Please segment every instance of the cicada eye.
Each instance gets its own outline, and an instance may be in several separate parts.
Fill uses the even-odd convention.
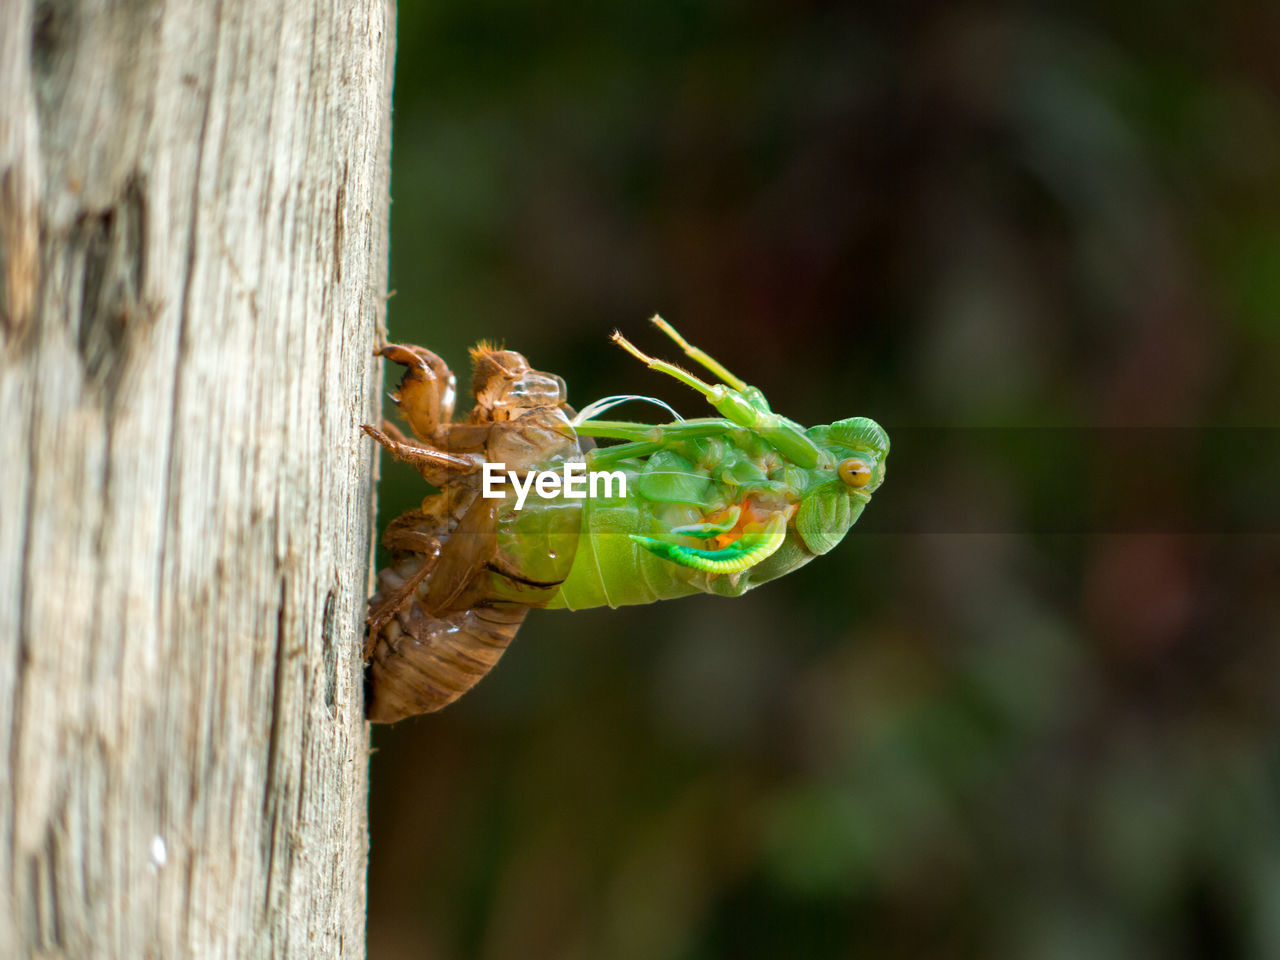
[[[838,468],[839,477],[848,485],[854,488],[861,488],[865,486],[871,481],[872,475],[871,466],[865,461],[859,458],[850,458],[841,462]]]

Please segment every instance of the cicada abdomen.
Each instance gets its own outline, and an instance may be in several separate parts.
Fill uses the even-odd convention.
[[[572,566],[580,521],[580,501],[531,499],[521,510],[513,509],[512,496],[484,497],[481,471],[486,460],[518,473],[551,468],[583,458],[567,412],[564,383],[559,377],[532,369],[522,355],[481,345],[473,350],[475,407],[466,423],[451,423],[455,379],[441,359],[420,347],[387,346],[379,353],[407,367],[396,398],[418,440],[409,440],[392,427],[364,429],[399,459],[412,463],[439,492],[388,525],[382,542],[392,553],[392,563],[378,573],[379,589],[372,599],[368,621],[366,713],[373,722],[390,722],[442,708],[469,690],[492,669],[515,635],[529,607],[542,607],[555,595]]]

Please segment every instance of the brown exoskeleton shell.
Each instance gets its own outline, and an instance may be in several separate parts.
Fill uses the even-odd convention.
[[[566,407],[564,382],[557,376],[532,369],[521,354],[481,344],[472,350],[474,407],[466,423],[451,423],[457,382],[445,362],[421,346],[387,345],[378,354],[407,367],[396,398],[416,438],[409,439],[389,424],[363,429],[398,459],[411,463],[439,492],[388,524],[382,541],[392,554],[391,564],[378,573],[379,589],[371,599],[365,655],[368,662],[366,713],[373,722],[390,722],[439,709],[461,696],[493,668],[517,631],[528,609],[547,603],[568,571],[576,541],[576,518],[564,515],[550,519],[567,533],[549,579],[544,558],[537,577],[528,575],[524,558],[502,554],[497,533],[499,522],[512,520],[508,501],[481,497],[481,470],[485,461],[505,463],[507,470],[523,471],[583,458]],[[536,507],[522,511],[519,523],[539,524]]]

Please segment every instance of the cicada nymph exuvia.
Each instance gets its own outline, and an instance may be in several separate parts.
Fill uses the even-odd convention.
[[[379,723],[440,709],[467,691],[496,664],[530,608],[620,607],[704,592],[733,597],[801,566],[840,543],[884,478],[889,439],[876,421],[860,416],[808,429],[770,410],[765,397],[655,316],[654,323],[720,382],[708,383],[678,366],[647,356],[615,332],[614,339],[635,358],[701,392],[720,416],[653,424],[599,419],[600,414],[631,397],[609,397],[573,414],[562,378],[532,369],[521,354],[480,344],[472,350],[474,407],[466,423],[452,423],[456,379],[439,357],[420,347],[389,345],[378,353],[406,368],[396,399],[416,438],[408,439],[391,426],[363,428],[397,458],[411,463],[439,491],[388,525],[383,538],[393,562],[380,573],[368,620],[367,715]],[[617,480],[575,492],[566,479],[574,469]],[[562,470],[567,482],[533,489],[530,475]],[[498,463],[509,480],[495,493],[489,474]],[[607,438],[622,442],[589,450],[584,438]]]

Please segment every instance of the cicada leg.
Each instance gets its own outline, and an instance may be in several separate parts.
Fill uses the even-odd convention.
[[[415,445],[394,423],[384,418],[380,428],[382,433],[397,443],[407,446]]]
[[[725,418],[684,421],[663,426],[621,421],[589,420],[573,426],[579,436],[626,440],[630,442],[591,450],[586,456],[591,469],[599,469],[625,459],[648,456],[668,446],[675,441],[713,437],[730,436],[742,431],[740,427]]]
[[[726,435],[741,428],[729,420],[708,418],[661,425],[655,425],[625,421],[591,420],[575,425],[574,429],[579,435],[633,441],[662,443],[674,440],[685,440]]]
[[[471,423],[452,423],[456,397],[456,377],[442,359],[426,348],[411,345],[387,344],[375,353],[403,366],[405,370],[396,391],[389,396],[400,409],[417,439],[413,441],[385,422],[382,429],[393,440],[402,445],[400,451],[421,446],[451,454],[482,453],[488,441],[492,418],[473,415]]]
[[[379,588],[370,601],[364,659],[369,660],[383,630],[393,617],[413,602],[422,583],[436,568],[450,523],[449,495],[443,494],[428,499],[429,510],[411,510],[391,521],[383,533],[382,544],[395,556],[395,563],[378,572]]]
[[[397,459],[412,464],[428,482],[437,487],[442,487],[464,476],[478,472],[483,467],[484,457],[474,453],[455,454],[405,440],[394,439],[382,430],[366,424],[362,426],[363,431],[378,442]]]
[[[411,603],[423,580],[430,575],[438,562],[438,545],[435,555],[428,555],[418,570],[408,576],[403,582],[396,586],[385,597],[381,590],[372,598],[367,622],[367,634],[362,657],[366,662],[371,658],[384,630],[394,617]]]
[[[456,399],[456,377],[440,357],[426,348],[411,345],[387,344],[376,351],[375,355],[384,357],[405,367],[400,383],[392,399],[402,410],[412,429],[419,438],[431,442],[438,441],[436,428],[451,421]]]

